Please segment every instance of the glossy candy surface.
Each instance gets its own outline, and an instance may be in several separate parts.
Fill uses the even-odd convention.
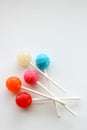
[[[6,81],[6,86],[8,89],[9,90],[13,92],[14,93],[16,93],[20,91],[22,85],[21,81],[18,77],[12,76],[13,77],[9,77]]]
[[[43,70],[48,68],[50,64],[50,58],[45,54],[39,54],[36,58],[36,65],[39,69]]]
[[[23,92],[19,93],[16,97],[16,103],[19,107],[24,108],[28,108],[32,103],[32,98],[30,94],[26,92]]]
[[[26,83],[31,84],[35,84],[37,81],[39,77],[38,74],[39,73],[35,70],[29,70],[25,72],[24,75],[24,79]]]
[[[17,57],[18,61],[18,63],[22,66],[28,66],[31,61],[31,55],[26,51],[23,51],[19,52],[19,53]]]

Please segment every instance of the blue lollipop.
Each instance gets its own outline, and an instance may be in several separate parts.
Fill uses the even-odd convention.
[[[57,83],[46,74],[41,71],[42,70],[45,70],[47,67],[48,69],[48,67],[50,64],[50,59],[47,55],[42,53],[43,54],[39,54],[36,58],[36,66],[38,66],[33,68],[35,68],[44,76],[57,87],[64,92],[66,91],[61,87],[61,85]],[[45,72],[46,71],[44,71],[44,72]]]
[[[41,70],[47,69],[49,67],[50,63],[50,59],[47,55],[42,53],[43,54],[39,54],[36,59],[36,66]]]
[[[50,58],[45,54],[42,53],[40,54],[36,57],[36,65],[40,70],[44,70],[44,71],[47,75],[46,69],[49,67],[50,63]],[[56,109],[57,116],[60,117],[60,115],[59,111],[57,107],[57,103],[55,102],[54,102]],[[50,91],[51,91],[51,86],[50,88],[49,80],[48,82]],[[53,96],[54,97],[55,97],[54,93]]]

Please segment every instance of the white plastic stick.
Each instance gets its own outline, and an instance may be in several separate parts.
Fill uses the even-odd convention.
[[[67,109],[71,114],[75,116],[76,114],[68,107],[64,101],[57,99],[59,98],[54,98],[50,96],[46,95],[34,90],[27,88],[23,86],[21,88],[31,92],[39,95],[47,98],[57,102]]]
[[[57,83],[53,80],[47,75],[39,69],[32,63],[29,64],[34,68],[40,73],[44,76],[52,83],[58,88],[62,91],[65,92],[65,91],[61,86],[61,85]]]
[[[57,117],[60,117],[60,114],[57,102],[53,102],[55,106]],[[49,90],[51,93],[51,88],[49,80],[47,79]],[[48,74],[46,70],[45,69],[44,72],[47,76]],[[52,96],[56,98],[56,96],[54,95]]]
[[[38,85],[48,92],[52,97],[56,96],[50,91],[49,90],[48,88],[43,85],[38,81],[37,80],[37,85]]]
[[[53,101],[47,98],[34,98],[31,100],[36,101]]]
[[[70,109],[71,108],[66,105],[64,105],[66,109],[67,110],[74,116],[76,116],[76,113]]]
[[[66,97],[64,98],[59,98],[60,100],[71,101],[76,101],[81,99],[78,97],[73,98],[75,97]],[[47,98],[34,98],[35,101],[53,101]]]
[[[57,98],[54,98],[45,94],[40,93],[40,92],[27,88],[23,86],[21,88],[23,89],[31,92],[39,95],[45,97],[54,101],[56,101],[62,105],[66,104],[64,103],[66,102],[61,101]]]
[[[53,98],[54,96],[55,95],[51,92],[43,85],[39,82],[37,81],[38,86],[39,85],[44,89],[51,95],[52,95]],[[70,112],[70,109],[67,108],[70,108],[66,105],[62,105]],[[75,115],[73,111],[71,109],[71,115],[73,112],[73,115]]]
[[[66,97],[64,98],[60,98],[60,100],[68,100],[66,101],[70,100],[69,101],[73,100],[71,101],[80,100],[80,97]]]

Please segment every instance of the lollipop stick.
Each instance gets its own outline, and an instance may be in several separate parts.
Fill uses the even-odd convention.
[[[66,97],[64,98],[59,98],[60,100],[71,101],[80,100],[80,98],[78,97],[73,98],[75,97]],[[38,101],[53,101],[47,98],[36,98],[33,100]]]
[[[47,98],[34,98],[31,100],[36,101],[53,101]]]
[[[34,90],[27,88],[23,86],[22,85],[22,89],[24,89],[31,92],[39,95],[50,99],[54,101],[56,101],[62,105],[66,104],[64,103],[66,102],[61,101],[57,98],[54,98],[50,96],[46,95]]]
[[[51,88],[49,80],[47,79],[48,86],[50,91],[51,91]],[[46,68],[43,72],[47,75],[48,75],[47,70],[46,72]]]
[[[61,85],[57,83],[53,80],[47,75],[44,73],[34,65],[31,63],[29,64],[33,67],[40,73],[44,76],[57,87],[62,91],[65,92],[65,90],[60,86]]]
[[[39,95],[47,98],[57,102],[61,104],[62,106],[63,104],[63,107],[67,109],[71,114],[75,116],[76,115],[66,104],[66,103],[61,100],[57,99],[59,98],[54,98],[47,95],[41,93],[37,91],[29,89],[30,88],[24,88],[26,87],[22,86],[22,89],[24,89],[31,92]]]
[[[48,93],[54,97],[55,95],[47,89],[45,86],[41,84],[40,82],[37,81],[37,84],[40,85],[43,89],[45,89]],[[69,107],[66,105],[63,104],[63,105],[68,111],[71,112],[71,114],[75,115],[75,113],[71,109],[69,109]],[[71,111],[70,110],[71,110]]]
[[[80,100],[80,97],[68,97],[64,98],[60,98],[60,100],[71,100],[69,101],[73,100],[71,101],[76,100]]]
[[[57,117],[60,117],[60,112],[59,111],[57,102],[54,102],[54,103],[56,110]],[[48,84],[50,92],[51,92],[51,88],[49,80],[47,79]],[[47,76],[48,74],[46,70],[45,69],[44,72]],[[52,96],[56,98],[56,96],[54,95]]]
[[[76,116],[76,113],[71,110],[70,107],[69,107],[66,105],[63,106],[67,109],[65,110],[67,110],[74,116]]]
[[[37,80],[37,84],[45,90],[52,96],[54,97],[54,95],[51,91],[50,92],[48,88],[43,85],[39,82]]]

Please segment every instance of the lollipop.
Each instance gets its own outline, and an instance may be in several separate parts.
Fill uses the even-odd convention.
[[[22,87],[22,82],[21,81],[18,77],[12,76],[14,77],[9,77],[6,81],[6,86],[8,90],[14,93],[16,93],[20,91],[21,89],[21,88],[25,90],[33,93],[41,96],[49,99],[53,101],[55,101],[62,105],[64,107],[72,114],[75,116],[76,114],[67,106],[65,102],[57,98],[54,98],[45,94],[39,92],[25,87],[23,85]],[[30,101],[29,105],[31,103]],[[27,105],[24,106],[27,107]]]
[[[38,69],[38,73],[39,72],[44,76],[57,87],[62,91],[65,92],[65,90],[60,86],[61,85],[57,83],[53,80],[47,75],[43,72],[31,62],[31,58],[30,54],[26,51],[23,51],[19,53],[17,57],[18,61],[21,66],[28,66],[29,64],[35,68],[37,71]],[[50,60],[47,65],[48,66],[50,62]],[[42,68],[43,70],[46,65]]]
[[[36,65],[40,70],[44,70],[48,68],[50,64],[50,59],[47,55],[42,53],[43,54],[39,54],[36,58]]]
[[[48,101],[50,99],[47,99],[43,98],[45,99],[41,98],[32,98],[32,97],[29,93],[25,92],[21,92],[16,96],[16,100],[15,100],[17,105],[22,108],[24,109],[27,108],[31,106],[33,101]],[[70,99],[69,97],[68,99]]]
[[[47,55],[42,53],[43,54],[40,54],[37,56],[35,62],[36,60],[36,65],[39,69],[44,71],[44,73],[48,75],[47,71],[45,70],[49,67],[50,63],[50,59]],[[58,109],[58,104],[55,102],[54,102],[56,110],[57,116],[60,117],[60,113]],[[48,81],[49,90],[51,91],[50,83],[48,79],[47,81]],[[55,95],[52,96],[55,97]]]
[[[24,108],[28,108],[32,103],[32,96],[26,92],[23,92],[19,93],[16,97],[16,103],[19,107]]]
[[[35,70],[27,70],[24,74],[24,78],[25,82],[31,85],[37,84],[38,85],[48,92],[50,95],[54,97],[54,94],[50,91],[48,91],[50,90],[38,81],[39,77],[38,72]]]
[[[30,107],[31,106],[33,101],[45,101],[45,99],[36,98],[32,98],[31,94],[30,94],[26,92],[21,92],[18,94],[17,95],[15,100],[17,105],[18,106],[24,109]]]
[[[29,70],[25,72],[24,75],[24,79],[26,83],[31,84],[29,85],[37,84],[48,92],[52,97],[56,98],[54,94],[48,89],[46,89],[48,88],[43,85],[38,81],[39,77],[38,72],[35,70]],[[57,117],[58,116],[59,118],[59,112],[57,111],[57,107],[56,102],[54,102],[56,106]]]
[[[51,95],[53,96],[53,93],[50,91],[48,91],[50,90],[38,81],[39,77],[38,72],[35,70],[29,70],[24,73],[24,78],[25,82],[31,85],[36,84],[43,88],[45,90]]]
[[[24,109],[30,107],[31,106],[33,101],[45,101],[45,99],[37,98],[32,98],[31,94],[30,94],[26,92],[19,92],[21,93],[17,94],[16,99],[17,100],[15,100],[17,105],[22,108]]]
[[[47,89],[47,87],[46,87],[40,83],[39,81],[37,81],[38,80],[38,72],[34,70],[29,70],[24,73],[24,79],[26,83],[28,83],[28,84],[32,85],[36,83],[48,92],[53,98],[56,99],[56,97],[54,97],[54,94],[51,91],[49,91],[49,89]],[[66,104],[62,104],[64,107],[74,115],[76,115]],[[47,97],[45,96],[45,97]],[[55,100],[55,101],[57,101]],[[60,100],[61,101],[61,100]],[[61,102],[60,102],[61,103]]]
[[[14,93],[16,93],[20,91],[22,87],[22,90],[23,89],[31,92],[39,95],[45,97],[54,101],[56,101],[61,104],[65,104],[66,103],[62,101],[57,98],[54,98],[50,96],[46,95],[34,90],[27,88],[23,86],[22,86],[22,82],[21,81],[18,77],[12,76],[14,77],[9,77],[6,81],[6,86],[8,89],[10,91]]]

